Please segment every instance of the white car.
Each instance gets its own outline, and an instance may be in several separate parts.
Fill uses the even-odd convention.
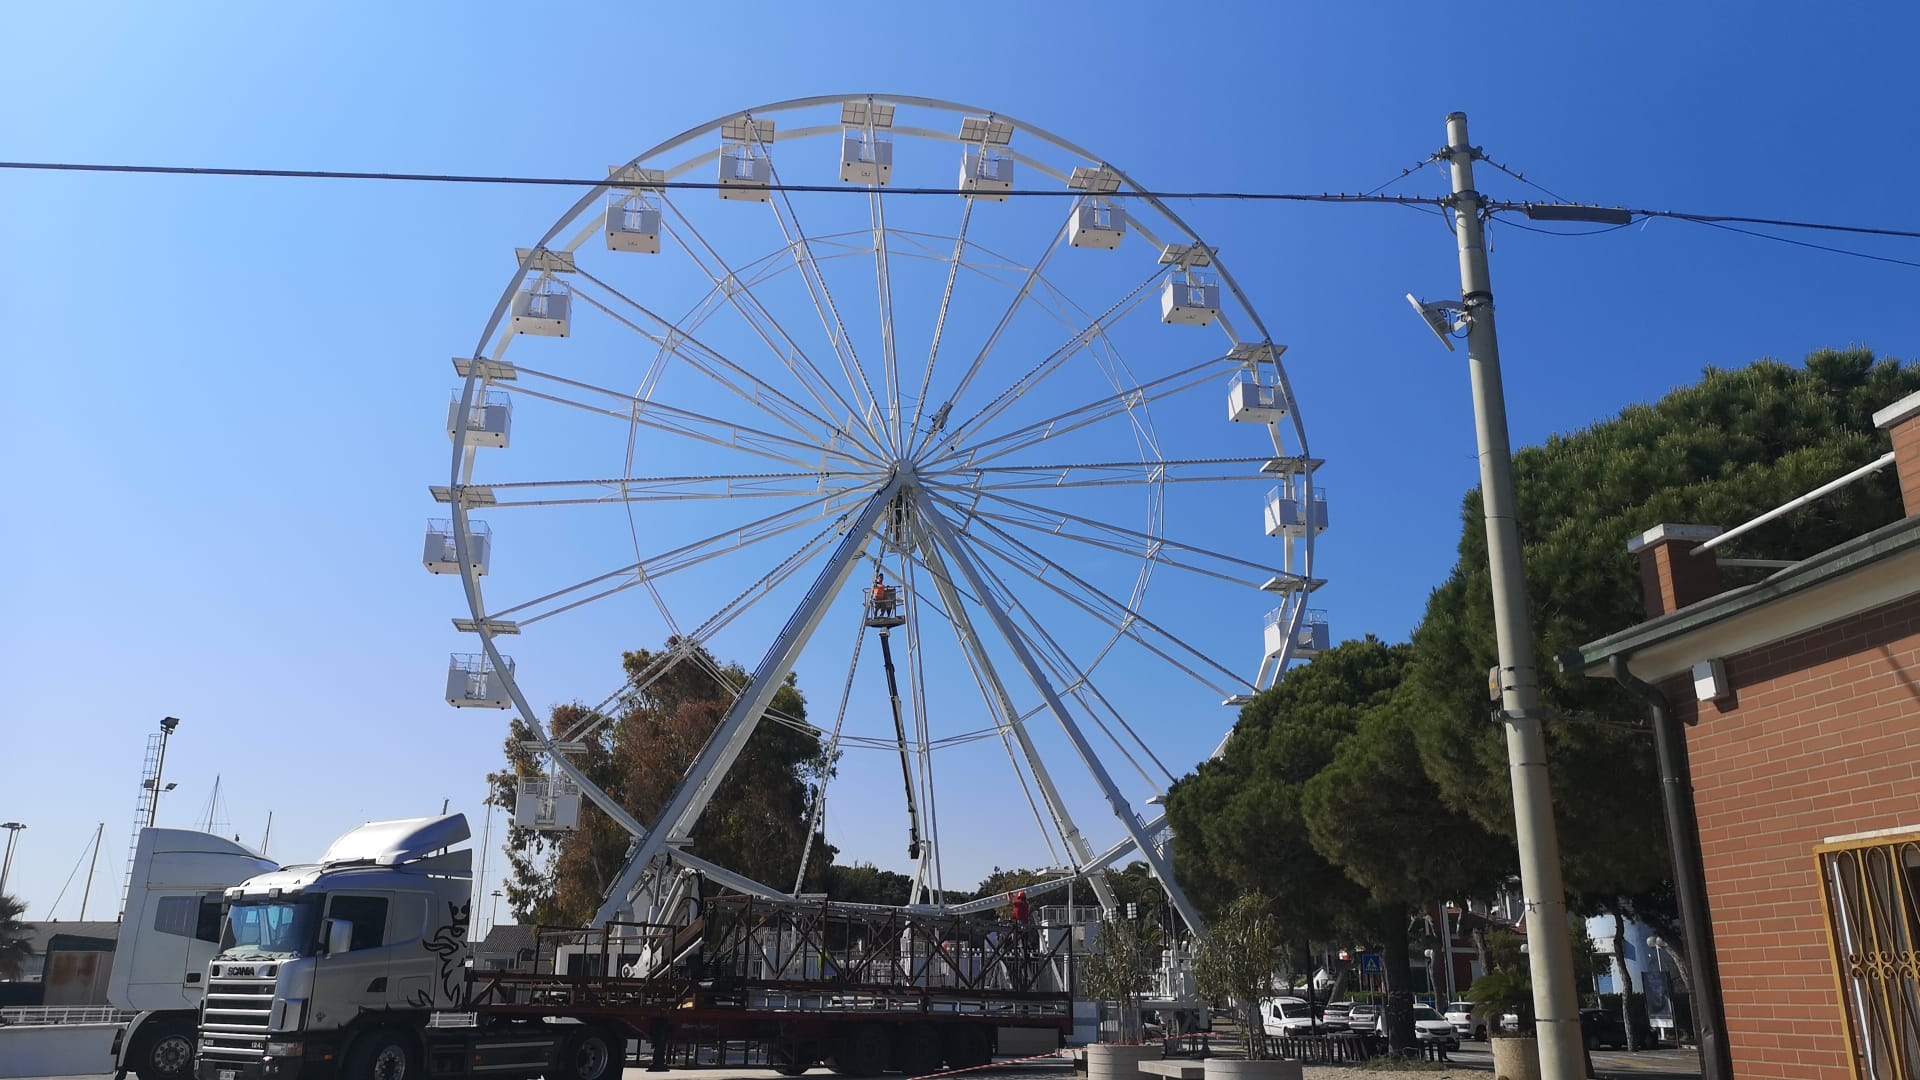
[[[1260,1007],[1264,1033],[1270,1036],[1290,1036],[1310,1033],[1314,1027],[1312,1007],[1306,1000],[1296,997],[1278,997],[1262,1000]]]
[[[1460,1043],[1454,1024],[1430,1007],[1416,1004],[1412,1009],[1415,1033],[1418,1041],[1423,1046],[1438,1045],[1448,1050],[1459,1049]],[[1382,1036],[1386,1036],[1387,1014],[1383,1009],[1375,1025],[1376,1032]]]
[[[1452,1025],[1457,1036],[1464,1038],[1474,1038],[1480,1026],[1472,1018],[1472,1003],[1464,1001],[1456,1001],[1448,1004],[1444,1011],[1444,1018]]]

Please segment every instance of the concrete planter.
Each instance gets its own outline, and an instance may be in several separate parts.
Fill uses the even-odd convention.
[[[1160,1044],[1118,1044],[1096,1043],[1087,1046],[1087,1080],[1143,1080],[1139,1065],[1142,1061],[1158,1060],[1163,1056]]]
[[[1204,1080],[1303,1080],[1303,1066],[1300,1061],[1283,1059],[1251,1060],[1209,1058],[1204,1061]]]
[[[1495,1080],[1541,1080],[1541,1072],[1537,1039],[1533,1036],[1510,1036],[1494,1035],[1489,1039],[1493,1055]]]

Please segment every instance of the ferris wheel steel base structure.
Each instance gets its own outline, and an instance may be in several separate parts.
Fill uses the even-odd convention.
[[[571,826],[553,793],[576,791],[635,839],[593,922],[671,920],[700,878],[772,901],[797,897],[688,851],[694,828],[760,722],[784,722],[825,738],[826,727],[777,713],[774,698],[864,565],[888,607],[864,626],[905,626],[907,695],[891,685],[895,722],[887,739],[844,732],[864,630],[856,639],[827,753],[882,748],[898,755],[912,821],[915,906],[960,913],[996,907],[999,897],[942,905],[935,757],[978,740],[999,740],[1047,847],[1065,866],[1030,895],[1084,882],[1111,908],[1105,868],[1137,851],[1191,929],[1205,928],[1172,873],[1164,813],[1143,821],[1128,792],[1162,795],[1175,776],[1093,676],[1122,643],[1236,706],[1327,644],[1324,616],[1306,609],[1326,506],[1278,346],[1211,246],[1118,168],[1055,136],[996,113],[926,98],[855,94],[801,99],[740,112],[687,131],[628,161],[524,250],[472,356],[454,361],[463,382],[449,410],[452,479],[432,492],[451,516],[428,527],[426,568],[460,575],[470,615],[453,621],[480,646],[449,665],[450,704],[516,709],[553,776],[527,779],[516,822],[540,829]],[[699,666],[735,696],[652,826],[638,820],[572,760],[595,729],[640,704],[657,680],[684,663]],[[584,608],[633,602],[671,643],[564,731],[542,720],[498,640]],[[533,599],[489,607],[481,579],[511,577],[482,510],[583,514],[611,508],[624,514],[633,562],[524,587]],[[1188,640],[1211,619],[1199,602],[1164,609],[1146,602],[1156,572],[1229,596],[1276,594],[1257,675],[1245,679]],[[1264,533],[1281,541],[1279,563],[1235,551],[1203,514],[1166,514],[1168,490],[1269,482]],[[1125,837],[1097,853],[1030,726],[1051,719]],[[803,578],[818,567],[744,684],[715,667],[705,648],[723,635],[751,635],[751,608]],[[621,473],[480,477],[530,428],[542,460],[604,452],[604,427],[626,443]],[[736,254],[737,219],[718,221],[668,183],[699,169],[717,169],[719,202],[770,207],[773,243]],[[1271,452],[1230,458],[1188,413],[1183,395],[1227,378],[1229,422],[1267,429]],[[1159,352],[1160,327],[1214,328],[1227,342],[1198,363],[1137,379],[1123,353],[1140,341]],[[951,234],[918,227],[930,203],[886,190],[896,179],[927,176],[957,146],[961,211]],[[809,224],[864,201],[865,221],[809,230],[798,208],[808,141],[834,144],[845,195],[810,193]],[[989,726],[936,737],[930,699],[953,715],[944,685],[970,675]],[[717,611],[680,574],[703,567],[750,583]],[[1037,258],[1009,259],[988,243],[1023,233],[1045,243]],[[1094,283],[1106,301],[1087,306],[1060,282],[1074,272]],[[848,301],[855,266],[871,263],[871,301]],[[1064,404],[1057,388],[1103,381],[1111,391]],[[1112,274],[1123,254],[1151,254],[1142,279]],[[1067,200],[1011,200],[1011,192],[1055,184]],[[830,771],[812,788],[807,862]],[[676,321],[635,297],[694,302]],[[564,346],[530,345],[532,362],[507,357],[517,340],[570,339]],[[1102,738],[1139,777],[1120,777],[1103,758]],[[958,131],[896,122],[959,116]],[[673,475],[642,475],[640,464],[671,459]],[[926,333],[924,366],[901,343]],[[756,499],[785,508],[741,522]],[[804,536],[782,559],[769,541]],[[609,384],[641,369],[634,390]],[[640,343],[606,348],[602,333]],[[596,236],[612,254],[588,259]],[[870,326],[848,318],[870,306]]]

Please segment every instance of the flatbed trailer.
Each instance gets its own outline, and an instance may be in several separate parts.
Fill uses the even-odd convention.
[[[538,928],[535,972],[462,970],[461,1010],[386,1008],[346,1017],[310,1017],[297,1036],[274,1038],[272,1013],[244,1029],[235,1023],[248,978],[258,979],[255,1011],[268,1011],[278,997],[272,973],[216,960],[208,999],[222,1024],[203,1024],[199,1080],[320,1080],[413,1080],[417,1077],[545,1077],[549,1080],[618,1080],[632,1041],[645,1043],[652,1067],[699,1059],[699,1047],[741,1043],[785,1076],[822,1064],[841,1076],[917,1075],[990,1063],[1004,1032],[1019,1029],[1041,1033],[1057,1047],[1071,1031],[1072,937],[987,918],[724,896],[703,901],[698,916],[683,925],[616,923],[593,929]]]

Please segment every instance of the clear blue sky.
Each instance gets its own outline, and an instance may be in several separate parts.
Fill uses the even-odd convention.
[[[419,568],[420,532],[446,470],[447,357],[469,351],[511,269],[512,248],[535,240],[575,197],[553,189],[0,173],[0,235],[8,313],[0,439],[15,508],[0,539],[5,760],[0,819],[26,821],[9,886],[43,919],[102,820],[108,866],[123,869],[144,739],[163,714],[181,716],[160,822],[188,826],[202,817],[217,773],[230,826],[254,843],[274,812],[273,855],[298,860],[361,820],[435,813],[444,799],[476,816],[505,718],[440,702],[458,589]],[[1433,5],[1031,5],[1020,10],[782,5],[624,7],[469,5],[144,7],[73,4],[14,10],[0,48],[0,159],[590,176],[670,135],[742,108],[812,94],[877,90],[980,104],[1062,134],[1161,190],[1357,191],[1381,185],[1442,143],[1446,113],[1465,109],[1486,152],[1572,200],[1914,228],[1911,57],[1920,16],[1864,6],[1747,5],[1735,17],[1673,4],[1448,19]],[[1320,565],[1335,636],[1405,637],[1454,559],[1460,498],[1476,481],[1464,354],[1444,354],[1406,309],[1401,294],[1458,295],[1453,241],[1433,216],[1396,208],[1207,203],[1178,208],[1223,254],[1281,342],[1333,505]],[[1919,272],[1667,220],[1598,236],[1560,239],[1495,225],[1493,268],[1516,445],[1585,426],[1721,367],[1855,343],[1907,358],[1920,338]],[[1231,719],[1215,705],[1156,691],[1143,697],[1179,772]],[[855,789],[840,809],[842,857],[901,862],[891,802]],[[978,839],[949,846],[948,884],[969,885],[993,866],[1043,862],[1030,845]],[[947,818],[1019,797],[985,780],[942,788]],[[830,716],[845,666],[801,671],[818,719]],[[1842,239],[1842,246],[1920,260],[1920,244]],[[1434,195],[1445,179],[1430,168],[1389,191]],[[1257,623],[1235,637],[1234,668],[1258,659]],[[1483,169],[1481,187],[1496,197],[1529,197],[1516,182]],[[647,641],[601,635],[597,665]],[[109,876],[90,913],[111,917],[119,879]],[[1257,532],[1257,490],[1247,491],[1246,530]],[[57,914],[77,916],[77,876]],[[1198,636],[1214,615],[1187,611]],[[884,830],[855,828],[866,807]]]

